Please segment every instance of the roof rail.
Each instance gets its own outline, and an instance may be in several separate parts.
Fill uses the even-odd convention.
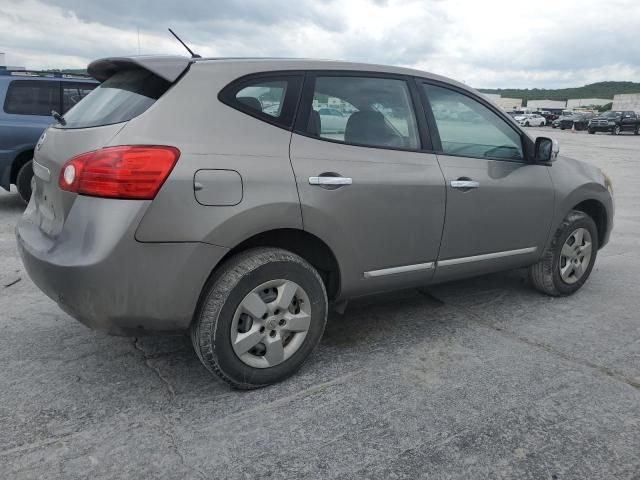
[[[4,69],[0,68],[0,76],[15,76],[30,77],[53,78],[85,79],[92,79],[94,78],[86,74],[66,73],[62,72],[48,71],[17,70]]]

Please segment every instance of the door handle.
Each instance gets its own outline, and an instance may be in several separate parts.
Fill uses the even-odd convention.
[[[479,188],[480,185],[479,182],[471,180],[454,180],[450,182],[450,184],[452,188],[461,189],[466,189]]]
[[[348,177],[332,176],[315,176],[313,177],[309,177],[309,185],[329,186],[338,187],[338,186],[351,185],[353,182],[352,178]]]

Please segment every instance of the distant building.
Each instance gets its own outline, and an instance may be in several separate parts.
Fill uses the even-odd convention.
[[[611,103],[612,101],[611,99],[591,98],[584,99],[571,99],[567,100],[566,108],[569,109],[584,107],[597,106],[602,106]]]
[[[636,93],[634,94],[619,94],[614,96],[612,110],[622,110],[620,111],[628,110],[640,112],[640,93]]]
[[[565,101],[551,100],[527,100],[527,108],[536,111],[553,111],[562,110],[566,108],[567,106]]]
[[[511,98],[503,97],[499,94],[483,93],[482,95],[491,100],[506,111],[516,110],[522,108],[522,99]]]
[[[6,54],[1,52],[0,53],[0,70],[25,70],[25,67],[11,66],[7,66],[6,61]]]

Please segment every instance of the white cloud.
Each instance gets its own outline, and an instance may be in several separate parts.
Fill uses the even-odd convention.
[[[478,87],[517,87],[576,86],[603,80],[640,80],[640,43],[636,40],[640,21],[640,3],[636,0],[565,0],[561,1],[469,0],[319,0],[273,1],[249,0],[170,2],[143,0],[134,2],[117,0],[95,2],[76,0],[4,0],[0,6],[0,51],[7,52],[7,63],[35,68],[83,67],[93,59],[104,56],[134,54],[138,52],[138,26],[141,53],[184,53],[183,49],[166,31],[167,26],[173,26],[198,53],[207,56],[291,56],[332,58],[411,66],[446,75]]]

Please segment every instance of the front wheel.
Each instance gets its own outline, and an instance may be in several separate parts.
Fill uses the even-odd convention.
[[[597,228],[592,218],[582,212],[573,210],[564,220],[556,232],[550,246],[540,261],[529,268],[529,278],[536,289],[548,295],[555,296],[566,296],[574,293],[585,283],[590,274],[596,259],[598,244]]]
[[[328,304],[325,286],[316,270],[302,258],[288,251],[275,248],[254,248],[241,253],[231,258],[217,270],[204,288],[201,302],[191,327],[191,336],[194,348],[204,366],[234,388],[245,389],[257,388],[278,382],[290,376],[298,370],[321,339],[326,323]]]
[[[640,135],[640,125],[639,126],[638,125],[634,131],[635,136],[636,135]]]
[[[612,135],[620,135],[621,130],[619,125],[615,125],[612,130]]]
[[[588,132],[590,134],[595,134],[595,131],[591,129],[589,129]]]
[[[32,193],[32,189],[33,169],[32,161],[30,160],[21,167],[16,177],[16,185],[18,192],[20,196],[24,201],[28,203],[30,199]]]

